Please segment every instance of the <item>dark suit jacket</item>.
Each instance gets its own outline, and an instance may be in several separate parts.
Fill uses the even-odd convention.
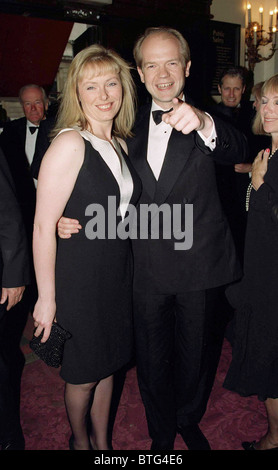
[[[45,120],[41,121],[36,142],[35,152],[34,155],[31,167],[31,172],[33,177],[37,179],[38,177],[40,166],[42,159],[50,144],[50,139],[49,135],[55,124],[56,116],[48,116]]]
[[[27,230],[28,239],[31,240],[32,236],[36,199],[36,191],[33,178],[37,178],[40,164],[43,154],[46,150],[49,144],[48,133],[53,122],[52,120],[48,124],[48,119],[41,122],[38,132],[34,157],[30,167],[25,151],[26,131],[26,118],[24,117],[9,122],[5,124],[3,131],[0,135],[0,145],[5,155],[14,181],[17,197],[21,208],[26,230]]]
[[[271,139],[267,136],[253,134],[252,127],[253,123],[256,113],[253,107],[252,102],[248,101],[242,101],[240,107],[236,108],[227,107],[221,102],[216,105],[210,110],[213,115],[218,117],[233,125],[244,134],[247,139],[249,150],[249,154],[248,161],[252,163],[260,150],[267,148],[270,144]]]
[[[31,234],[35,208],[36,195],[36,191],[29,163],[25,151],[26,129],[26,117],[7,122],[0,136],[0,145],[6,157],[15,186],[18,201],[21,207],[23,217],[26,228]]]
[[[0,255],[0,266],[1,286],[8,287],[17,287],[26,285],[30,282],[29,273],[29,263],[26,236],[21,214],[19,205],[16,198],[13,183],[6,160],[2,151],[0,149]]]
[[[212,152],[205,150],[196,132],[186,135],[173,129],[169,142],[164,162],[158,182],[157,183],[147,162],[147,149],[150,106],[146,106],[138,114],[133,138],[128,141],[129,156],[143,183],[143,191],[139,204],[167,204],[172,208],[174,204],[179,204],[183,208],[185,204],[193,204],[193,246],[187,250],[175,250],[176,237],[172,232],[171,239],[162,239],[162,224],[160,220],[160,239],[150,239],[152,223],[159,214],[155,214],[150,223],[148,240],[138,239],[133,242],[135,262],[134,291],[150,291],[154,293],[172,294],[216,287],[230,283],[241,276],[241,269],[235,253],[233,239],[218,196],[215,173],[215,160],[226,164],[235,163],[247,157],[248,152],[245,139],[241,133],[215,118],[216,129],[218,137],[216,149]],[[182,214],[182,231],[188,222]],[[184,208],[180,212],[184,215]]]

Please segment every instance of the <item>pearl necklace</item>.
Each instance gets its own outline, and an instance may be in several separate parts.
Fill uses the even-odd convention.
[[[252,182],[251,181],[247,189],[246,200],[246,211],[250,210],[249,209],[249,204],[250,200],[251,192],[253,188]],[[269,161],[271,159],[278,149],[276,147],[275,150],[269,155],[268,160]]]

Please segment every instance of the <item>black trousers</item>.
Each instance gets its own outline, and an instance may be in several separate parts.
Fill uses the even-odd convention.
[[[20,349],[20,340],[22,332],[26,322],[27,317],[20,303],[9,311],[6,311],[6,305],[0,305],[0,444],[18,437],[22,434],[20,422],[20,384],[21,376],[24,365],[24,357]]]
[[[205,411],[214,380],[221,351],[226,322],[225,313],[221,311],[222,302],[224,297],[224,287],[175,295],[158,295],[146,293],[134,293],[135,336],[136,346],[136,360],[139,388],[145,408],[150,436],[155,444],[155,448],[172,449],[178,429],[191,424],[199,423]]]

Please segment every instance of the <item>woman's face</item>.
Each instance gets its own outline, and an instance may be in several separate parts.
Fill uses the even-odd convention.
[[[278,91],[273,90],[269,90],[264,93],[261,100],[260,111],[262,121],[265,132],[271,134],[278,133]]]
[[[120,109],[122,102],[123,90],[119,74],[113,71],[100,75],[95,74],[92,67],[87,67],[87,68],[83,77],[78,83],[79,98],[84,112],[90,122],[105,122],[112,121]]]

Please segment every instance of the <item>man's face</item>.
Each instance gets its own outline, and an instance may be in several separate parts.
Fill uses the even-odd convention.
[[[43,99],[43,95],[40,89],[34,88],[27,88],[22,94],[21,98],[22,102],[23,110],[26,117],[29,121],[35,125],[39,125],[39,124],[44,117],[47,106]]]
[[[245,86],[243,86],[241,78],[235,76],[231,76],[227,75],[223,76],[222,85],[218,85],[218,90],[221,95],[221,97],[223,104],[229,107],[233,108],[238,106],[242,98],[242,96],[245,90]]]
[[[178,39],[168,34],[162,33],[157,33],[149,36],[144,40],[141,47],[142,63],[142,68],[138,68],[138,72],[143,83],[155,102],[163,109],[168,110],[172,105],[172,100],[176,97],[181,99],[185,83],[185,79],[189,74],[191,62],[189,62],[185,65],[180,50],[180,45]]]

